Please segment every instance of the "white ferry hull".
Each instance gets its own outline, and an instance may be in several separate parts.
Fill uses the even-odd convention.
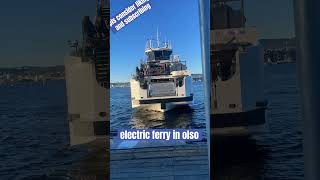
[[[176,92],[174,96],[167,96],[151,97],[150,94],[150,88],[144,89],[140,87],[140,82],[134,79],[130,80],[131,93],[132,107],[133,109],[146,110],[162,112],[170,111],[171,110],[178,107],[188,106],[188,105],[192,104],[193,98],[192,87],[191,89],[192,83],[191,76],[187,76],[189,77],[185,77],[184,81],[183,86],[179,87],[174,87],[176,88],[171,90]]]
[[[218,132],[224,132],[223,129],[225,129],[225,132],[230,132],[230,128],[234,133],[234,129],[238,129],[247,130],[251,127],[265,124],[265,110],[267,106],[267,102],[264,97],[263,84],[264,75],[263,54],[263,48],[260,44],[256,42],[255,38],[248,36],[250,37],[238,39],[245,41],[248,39],[252,39],[252,43],[244,49],[242,48],[234,49],[232,56],[234,57],[228,73],[224,77],[222,73],[218,74],[215,80],[212,79],[211,94],[211,128]],[[232,29],[228,30],[218,30],[211,33],[219,33],[231,31],[240,31],[237,29]],[[241,29],[245,32],[247,31],[251,34],[255,34],[253,29]],[[212,70],[215,66],[214,61],[212,60]],[[224,56],[228,53],[224,52]],[[219,53],[216,50],[214,53]],[[242,35],[246,37],[246,34]]]
[[[67,95],[69,120],[70,138],[70,145],[76,145],[88,143],[101,138],[106,138],[107,132],[105,129],[109,123],[107,120],[106,116],[108,116],[106,110],[109,109],[109,101],[106,101],[108,92],[108,90],[97,83],[95,72],[94,64],[87,62],[83,62],[81,57],[69,56],[65,60],[65,72]]]

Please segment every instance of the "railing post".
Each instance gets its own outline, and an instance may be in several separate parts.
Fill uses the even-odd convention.
[[[210,177],[210,123],[210,85],[211,87],[210,80],[210,1],[208,0],[199,0],[199,5],[200,27],[201,43],[202,65],[202,70],[204,78],[205,96],[205,103],[204,101],[205,108],[206,126],[207,136],[208,152],[209,174]]]

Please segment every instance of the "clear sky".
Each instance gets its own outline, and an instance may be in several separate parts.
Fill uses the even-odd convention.
[[[156,36],[157,28],[161,34],[160,38],[164,41],[165,39],[170,40],[173,47],[173,54],[179,54],[182,59],[187,61],[187,65],[192,73],[202,73],[201,62],[200,42],[198,8],[198,0],[150,0],[151,6],[152,8],[133,22],[132,22],[116,33],[111,33],[110,62],[111,74],[110,78],[112,82],[123,81],[129,81],[132,75],[135,71],[135,67],[139,65],[140,59],[145,59],[144,51],[147,39]],[[117,13],[121,12],[125,8],[135,2],[134,0],[111,0],[111,17]]]
[[[201,73],[201,60],[199,34],[198,0],[150,0],[152,8],[149,12],[141,16],[123,29],[116,33],[111,33],[111,82],[124,81],[128,81],[135,70],[135,66],[139,65],[140,59],[144,58],[144,49],[147,38],[155,37],[157,26],[161,32],[162,38],[166,38],[172,41],[174,52],[179,54],[183,58],[187,60],[187,64],[192,73]],[[248,0],[244,2],[247,19],[247,26],[256,26],[261,38],[283,38],[294,37],[293,9],[292,0]],[[134,2],[134,0],[111,0],[111,16],[115,15]]]
[[[81,33],[82,29],[81,25],[82,17],[86,15],[93,17],[96,13],[96,0],[34,0],[30,1],[5,1],[1,2],[0,11],[0,20],[1,24],[0,33],[0,67],[35,66],[63,65],[64,58],[68,51],[67,40],[81,39]],[[111,33],[111,73],[112,79],[125,80],[129,78],[139,60],[144,57],[143,51],[146,39],[155,35],[157,27],[164,37],[172,41],[173,45],[174,51],[179,54],[188,61],[188,65],[194,73],[201,72],[199,54],[199,37],[197,24],[198,22],[198,9],[197,0],[151,0],[152,5],[152,9],[124,29],[115,34]],[[293,19],[292,0],[246,0],[246,12],[249,25],[256,25],[262,38],[285,38],[294,36]],[[134,1],[131,0],[111,0],[111,15],[116,13]],[[121,64],[124,71],[115,68]]]
[[[96,14],[96,0],[19,0],[9,1],[5,0],[1,1],[0,10],[0,20],[1,24],[0,33],[0,67],[33,66],[63,65],[65,55],[67,54],[69,49],[67,45],[67,40],[81,40],[82,23],[82,17],[86,15],[93,16]]]

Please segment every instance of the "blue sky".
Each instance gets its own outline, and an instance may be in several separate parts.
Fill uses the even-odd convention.
[[[139,64],[140,59],[144,59],[144,49],[147,38],[154,37],[158,26],[163,40],[165,37],[171,41],[175,52],[183,58],[187,60],[187,64],[192,73],[202,73],[201,65],[200,42],[198,10],[198,0],[150,0],[152,9],[116,33],[111,33],[110,63],[111,63],[111,82],[124,81],[128,81],[135,70],[135,66]],[[247,26],[256,26],[259,32],[260,38],[283,38],[294,37],[293,9],[292,0],[248,0],[244,2],[247,19]],[[111,17],[115,15],[134,2],[134,0],[111,0]]]
[[[0,46],[0,67],[33,66],[42,66],[63,65],[64,57],[68,54],[69,50],[67,43],[68,40],[82,39],[81,30],[82,32],[82,17],[87,15],[93,17],[96,13],[96,0],[33,0],[27,1],[1,1],[0,10],[0,23],[1,21],[0,36],[1,41]]]
[[[110,78],[112,82],[121,81],[129,81],[130,77],[135,71],[135,67],[139,64],[140,60],[145,58],[144,51],[147,39],[156,36],[157,28],[161,34],[160,38],[164,41],[166,39],[172,43],[174,54],[179,54],[182,59],[187,61],[188,68],[194,73],[202,73],[201,64],[200,39],[199,29],[198,6],[198,0],[150,0],[151,5],[151,9],[137,19],[126,26],[118,32],[109,34],[111,35],[110,43],[110,60],[111,76]],[[125,8],[133,3],[133,0],[111,0],[111,17],[120,12]]]
[[[96,0],[52,0],[48,1],[40,0],[34,0],[30,1],[2,1],[0,8],[0,21],[2,25],[0,29],[0,52],[1,56],[0,61],[0,67],[33,66],[40,66],[63,65],[64,57],[70,52],[66,42],[69,40],[82,39],[81,30],[82,32],[81,22],[83,16],[87,15],[93,18],[96,13]],[[173,42],[174,51],[179,54],[188,61],[188,65],[194,73],[201,72],[200,64],[199,37],[197,24],[198,22],[198,9],[197,0],[151,0],[153,9],[140,17],[124,29],[115,34],[111,33],[111,75],[113,79],[124,80],[129,78],[134,69],[134,67],[144,55],[143,51],[146,39],[155,34],[158,26],[163,38],[166,37]],[[262,38],[271,38],[294,37],[292,0],[246,0],[246,12],[248,21],[248,25],[256,25]],[[131,0],[111,0],[111,15],[118,12],[134,1]]]

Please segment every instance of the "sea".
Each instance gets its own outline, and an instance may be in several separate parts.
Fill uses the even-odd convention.
[[[0,123],[0,179],[71,179],[75,177],[75,170],[83,171],[78,167],[84,164],[90,164],[90,169],[101,175],[100,164],[95,162],[98,158],[90,158],[93,154],[84,146],[69,146],[69,130],[67,116],[67,110],[66,89],[64,81],[50,81],[45,84],[41,83],[26,83],[9,86],[0,86]],[[217,168],[213,170],[214,176],[220,179],[303,179],[303,175],[302,128],[301,109],[297,84],[296,64],[265,65],[265,95],[268,100],[269,104],[266,114],[267,122],[262,132],[258,132],[247,138],[233,139],[227,139],[212,145],[215,151],[212,155]],[[131,109],[129,88],[111,88],[110,93],[110,128],[112,132],[120,128],[192,128],[205,129],[203,82],[194,82],[193,86],[194,94],[194,103],[188,108],[179,109],[167,113],[147,112],[140,112]]]

